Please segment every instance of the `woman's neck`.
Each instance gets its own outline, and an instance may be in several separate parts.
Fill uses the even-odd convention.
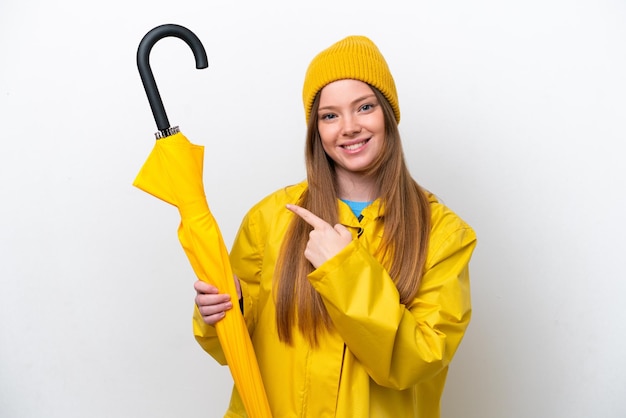
[[[375,178],[372,176],[366,176],[356,173],[348,173],[338,171],[337,173],[338,198],[358,202],[370,202],[375,200],[379,194],[379,188]]]

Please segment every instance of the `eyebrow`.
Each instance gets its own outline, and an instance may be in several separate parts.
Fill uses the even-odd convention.
[[[376,98],[376,95],[372,93],[373,94],[367,94],[358,98],[354,100],[350,103],[352,105],[361,101],[372,98]],[[333,109],[337,106],[320,106],[319,108],[318,106],[318,111],[322,110],[326,110]]]

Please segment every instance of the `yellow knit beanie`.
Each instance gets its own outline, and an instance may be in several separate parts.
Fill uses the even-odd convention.
[[[400,122],[400,112],[395,82],[383,56],[375,44],[365,36],[348,36],[318,54],[311,62],[306,73],[303,88],[303,100],[306,119],[308,123],[314,98],[322,88],[332,82],[343,79],[356,79],[375,87],[385,96],[393,108],[396,121]]]

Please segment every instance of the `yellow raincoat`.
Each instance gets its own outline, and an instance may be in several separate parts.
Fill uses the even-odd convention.
[[[463,220],[431,196],[432,226],[426,269],[419,291],[410,306],[400,305],[397,289],[386,271],[371,254],[381,241],[383,225],[379,218],[380,205],[378,200],[363,210],[360,223],[344,202],[339,203],[339,221],[353,232],[355,238],[348,246],[309,275],[309,280],[322,297],[333,322],[334,330],[322,335],[319,347],[314,349],[295,331],[293,347],[283,344],[278,339],[275,321],[275,308],[272,291],[273,275],[281,242],[293,215],[284,207],[288,203],[296,203],[307,186],[304,182],[275,192],[254,206],[245,217],[230,255],[233,272],[241,279],[244,302],[244,315],[252,340],[274,418],[292,417],[389,418],[411,417],[436,418],[440,416],[440,401],[449,365],[470,321],[471,307],[468,265],[476,243],[475,233]],[[194,334],[200,345],[220,363],[226,363],[214,327],[204,324],[196,307],[193,319]],[[234,388],[227,417],[246,417],[245,410]]]

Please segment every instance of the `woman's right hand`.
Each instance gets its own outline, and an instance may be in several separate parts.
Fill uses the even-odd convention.
[[[227,310],[232,309],[233,305],[229,293],[219,293],[219,290],[215,286],[199,280],[194,283],[194,288],[197,294],[195,298],[195,302],[204,321],[206,323],[210,325],[214,325],[224,317]],[[239,294],[240,292],[239,281],[237,277],[235,277],[235,283]]]

